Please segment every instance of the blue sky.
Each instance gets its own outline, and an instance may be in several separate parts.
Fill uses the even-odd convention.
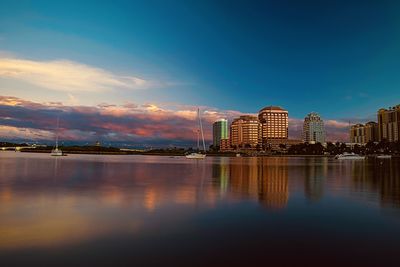
[[[51,62],[68,62],[96,70],[100,69],[117,76],[118,83],[103,81],[110,87],[118,87],[111,90],[86,90],[82,87],[72,88],[74,84],[52,88],[37,77],[0,76],[0,93],[4,96],[12,96],[35,102],[60,102],[71,105],[95,106],[101,103],[120,104],[128,102],[139,104],[206,106],[221,110],[233,110],[251,114],[268,105],[279,105],[289,110],[290,117],[301,119],[312,110],[318,112],[326,119],[346,121],[349,117],[353,121],[373,116],[378,108],[399,104],[400,66],[400,5],[394,1],[6,1],[0,0],[0,57],[24,60],[23,64]],[[126,77],[134,77],[147,82],[146,86],[119,84]],[[41,72],[36,75],[48,75]]]

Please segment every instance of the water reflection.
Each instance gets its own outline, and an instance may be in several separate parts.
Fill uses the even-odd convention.
[[[328,158],[305,158],[304,163],[305,167],[303,168],[304,172],[304,193],[306,198],[312,202],[318,202],[323,197],[326,177],[327,177],[328,167]]]
[[[394,159],[393,160],[377,159],[372,159],[365,163],[358,163],[354,162],[351,166],[352,174],[352,188],[353,192],[363,196],[369,201],[376,201],[375,196],[381,206],[387,208],[400,208],[400,166],[398,160]]]
[[[288,158],[243,158],[235,159],[223,158],[212,164],[212,182],[220,197],[224,197],[228,199],[239,200],[253,200],[258,202],[267,208],[272,209],[279,209],[285,207],[289,198],[288,174],[287,162]]]
[[[183,228],[200,223],[212,229],[213,225],[220,222],[227,223],[233,221],[222,217],[207,223],[201,219],[203,215],[214,211],[218,214],[226,214],[226,210],[238,209],[233,218],[236,224],[240,222],[241,215],[255,207],[260,213],[255,214],[247,231],[258,226],[258,221],[275,218],[279,223],[276,229],[284,230],[287,214],[298,219],[297,214],[314,213],[313,206],[318,209],[319,214],[329,211],[339,213],[356,203],[366,203],[379,208],[390,209],[397,215],[400,204],[400,159],[340,162],[327,158],[209,158],[205,161],[187,161],[181,158],[155,157],[91,156],[73,155],[60,159],[50,158],[46,155],[35,155],[20,153],[0,153],[0,251],[17,251],[22,249],[63,247],[121,235],[132,240],[152,236],[157,232]],[[337,206],[329,206],[336,201],[341,204]],[[261,236],[265,230],[259,230]]]

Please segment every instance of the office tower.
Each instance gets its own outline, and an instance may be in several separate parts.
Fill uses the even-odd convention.
[[[221,138],[222,139],[227,139],[228,137],[228,123],[226,119],[219,119],[213,123],[213,143],[214,147],[220,147]]]
[[[353,143],[362,144],[366,143],[365,140],[365,128],[363,124],[355,124],[350,127],[350,142]]]
[[[374,141],[378,141],[378,124],[375,122],[369,122],[364,125],[362,124],[358,124],[351,126],[350,131],[350,142],[353,143],[361,144],[365,144],[371,141],[376,142]]]
[[[316,113],[312,112],[305,117],[303,127],[303,141],[305,142],[312,143],[316,143],[318,142],[322,144],[325,143],[325,132],[324,123],[320,116]]]
[[[270,145],[275,143],[285,143],[288,138],[288,111],[280,107],[274,106],[269,106],[260,110],[258,117],[261,124],[261,138],[264,149],[265,148]]]
[[[256,116],[244,115],[237,118],[232,121],[230,129],[230,139],[232,148],[238,148],[236,149],[243,148],[252,149],[256,148],[260,143],[260,135],[261,125],[258,120]]]
[[[378,125],[378,123],[371,121],[367,123],[366,123],[364,127],[365,128],[364,133],[365,131],[365,142],[367,143],[371,141],[376,142],[379,140]]]
[[[400,105],[395,106],[388,109],[383,109],[383,108],[378,111],[378,123],[379,141],[386,140],[392,142],[396,141],[400,141]]]

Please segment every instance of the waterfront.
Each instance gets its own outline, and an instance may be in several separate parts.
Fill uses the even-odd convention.
[[[397,266],[398,242],[400,238],[400,159],[370,159],[363,161],[337,161],[332,158],[271,157],[261,158],[227,158],[211,157],[204,160],[187,160],[182,157],[71,155],[61,158],[51,157],[47,154],[0,152],[0,261],[5,266],[240,266]]]

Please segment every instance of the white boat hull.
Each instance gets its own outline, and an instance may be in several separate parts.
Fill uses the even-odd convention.
[[[193,153],[185,156],[187,157],[185,158],[192,159],[203,159],[207,156],[205,154]]]
[[[382,159],[389,159],[393,156],[389,155],[378,155],[377,158]]]
[[[357,154],[353,153],[346,153],[338,155],[335,158],[339,160],[364,160],[365,158],[365,156],[361,156]]]
[[[64,156],[64,155],[62,151],[58,149],[54,149],[53,151],[52,149],[51,156]]]
[[[366,158],[362,156],[355,156],[353,157],[339,157],[336,159],[343,160],[363,160]]]

